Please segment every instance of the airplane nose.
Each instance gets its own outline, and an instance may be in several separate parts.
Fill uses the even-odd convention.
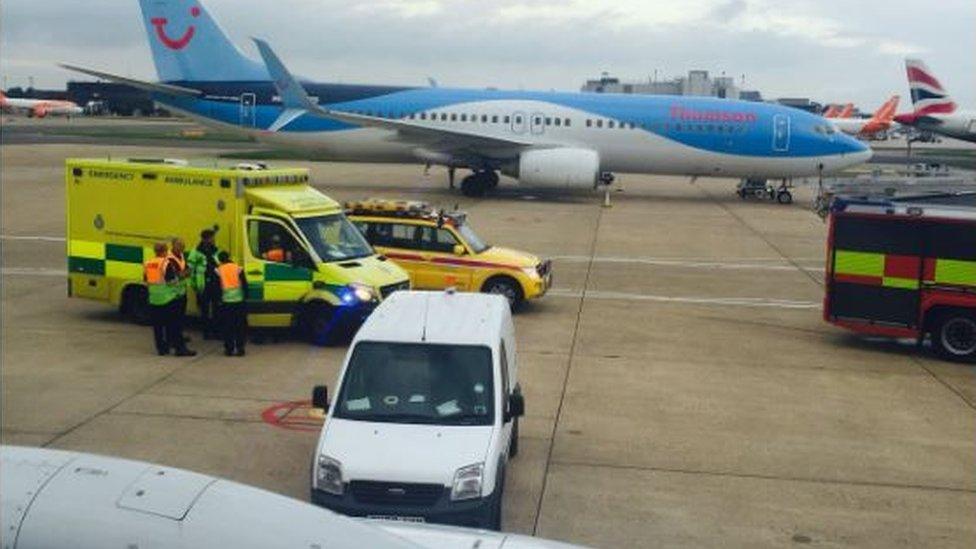
[[[853,137],[848,136],[844,136],[843,151],[844,156],[854,165],[864,163],[870,160],[873,155],[873,150],[864,142]]]

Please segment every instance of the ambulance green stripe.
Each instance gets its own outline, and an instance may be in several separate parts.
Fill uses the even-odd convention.
[[[105,258],[109,260],[133,263],[143,263],[143,248],[141,247],[122,245],[107,243],[105,246]]]
[[[104,260],[93,259],[83,257],[69,256],[68,261],[68,268],[69,272],[96,275],[105,275],[105,264]]]
[[[267,263],[265,266],[264,278],[266,282],[275,281],[312,281],[312,273],[309,269],[290,267],[292,266],[276,263]]]

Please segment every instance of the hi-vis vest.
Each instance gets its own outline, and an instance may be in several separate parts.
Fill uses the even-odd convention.
[[[280,248],[273,248],[268,250],[264,254],[264,259],[274,262],[283,263],[286,261],[286,255],[284,249]]]
[[[170,252],[166,260],[175,262],[181,277],[177,281],[170,284],[176,293],[178,298],[186,295],[187,289],[187,279],[182,278],[183,273],[187,270],[187,263],[184,255],[178,256]]]
[[[168,258],[154,257],[144,264],[145,277],[148,286],[149,302],[152,305],[166,305],[174,299],[178,297],[178,294],[171,285],[166,283],[165,275],[168,262]]]
[[[222,301],[225,303],[241,303],[244,299],[244,294],[240,279],[241,269],[236,263],[228,262],[218,266],[217,270],[220,280],[222,292]]]

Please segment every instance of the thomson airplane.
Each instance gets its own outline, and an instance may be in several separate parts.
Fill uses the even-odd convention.
[[[976,142],[976,110],[960,110],[934,75],[928,68],[923,61],[915,59],[906,59],[906,68],[914,109],[912,113],[897,115],[894,119],[902,124],[913,126],[921,130],[933,132],[965,141]]]
[[[460,184],[465,195],[480,195],[497,185],[499,171],[532,186],[589,187],[612,182],[614,172],[785,179],[832,172],[866,161],[872,153],[863,143],[843,134],[819,116],[783,106],[710,98],[411,87],[324,84],[293,80],[279,61],[272,75],[266,62],[278,59],[265,44],[261,49],[266,64],[247,57],[234,45],[197,0],[139,0],[160,83],[143,82],[95,70],[63,64],[68,69],[150,90],[156,102],[208,124],[232,127],[271,144],[312,148],[338,161],[415,163],[446,166],[453,177],[455,167],[473,171]]]
[[[49,115],[55,116],[59,115],[66,116],[78,115],[83,114],[84,110],[74,102],[61,100],[45,100],[21,98],[10,98],[0,91],[0,108],[4,111],[25,113],[30,117],[43,118]]]

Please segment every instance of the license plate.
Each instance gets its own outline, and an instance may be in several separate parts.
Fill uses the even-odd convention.
[[[425,521],[424,517],[414,516],[383,515],[367,515],[367,519],[379,520],[383,520],[399,522],[420,523],[424,523]]]

